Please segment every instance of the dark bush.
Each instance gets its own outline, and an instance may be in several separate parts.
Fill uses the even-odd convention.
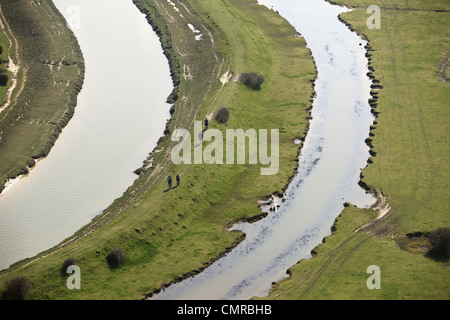
[[[3,73],[1,73],[0,76],[0,86],[6,86],[8,82],[9,78],[7,74]]]
[[[432,246],[432,247],[428,253],[429,256],[435,259],[440,260],[448,260],[450,256],[450,228],[440,228],[430,232],[428,235],[428,238]]]
[[[251,88],[256,90],[260,89],[261,84],[264,83],[265,80],[263,76],[255,73],[243,73],[239,78],[240,81]]]
[[[127,257],[126,258],[126,254],[124,250],[120,248],[116,248],[111,251],[106,258],[107,261],[110,267],[115,268],[119,267],[120,265],[124,263]]]
[[[219,109],[216,115],[216,120],[220,123],[226,123],[228,121],[229,117],[229,112],[227,108],[223,107]]]
[[[16,277],[11,279],[6,282],[6,289],[3,294],[3,298],[6,300],[24,300],[26,296],[31,290],[31,285],[27,278],[25,277]]]
[[[0,44],[0,54],[4,53],[3,52],[3,48]]]
[[[67,268],[72,265],[76,265],[76,263],[75,259],[71,258],[68,259],[64,261],[61,269],[61,273],[64,275],[68,274],[67,273]]]

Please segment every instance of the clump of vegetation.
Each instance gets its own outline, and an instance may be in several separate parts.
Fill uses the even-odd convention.
[[[259,90],[261,85],[262,84],[263,84],[265,80],[263,76],[256,73],[244,73],[240,75],[239,80],[244,84],[250,87],[255,90]]]
[[[12,278],[5,283],[6,287],[6,289],[3,294],[3,299],[8,300],[24,300],[31,290],[31,285],[27,278],[25,277],[14,277],[16,278]]]
[[[112,268],[116,268],[123,264],[125,261],[127,257],[125,252],[124,250],[120,248],[116,248],[111,251],[106,258],[107,261],[109,266]]]
[[[229,112],[227,108],[223,107],[218,110],[218,111],[215,118],[216,118],[216,121],[220,123],[226,123],[228,121],[229,117]]]
[[[432,247],[428,253],[428,256],[437,260],[448,260],[450,257],[450,228],[440,228],[430,232],[428,235],[428,238],[432,246]]]
[[[67,272],[67,268],[72,265],[76,265],[76,263],[75,259],[71,258],[64,260],[61,270],[61,272],[64,276]]]
[[[7,74],[5,73],[1,73],[0,76],[0,86],[6,86],[8,82],[9,78]]]

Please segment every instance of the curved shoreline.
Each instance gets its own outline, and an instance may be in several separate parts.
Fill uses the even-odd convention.
[[[133,0],[133,3],[140,12],[145,15],[145,18],[159,39],[163,53],[168,62],[170,70],[170,75],[173,85],[173,89],[167,98],[167,103],[172,104],[170,112],[171,116],[167,121],[165,129],[162,135],[157,142],[153,150],[149,153],[149,157],[144,161],[144,165],[136,169],[134,172],[138,177],[132,185],[127,188],[123,193],[123,197],[134,187],[139,178],[149,172],[156,172],[155,168],[159,165],[155,161],[151,167],[147,167],[146,164],[152,157],[155,152],[163,150],[166,146],[164,139],[168,137],[170,133],[169,125],[174,119],[175,104],[178,99],[180,80],[181,75],[179,61],[172,45],[171,36],[170,32],[164,19],[156,21],[151,18],[151,14],[160,14],[156,8],[152,6],[154,11],[151,12],[142,5],[139,0]],[[24,267],[43,258],[53,254],[62,249],[84,238],[104,226],[104,225],[117,218],[118,215],[109,218],[109,210],[112,205],[104,209],[103,213],[96,216],[89,223],[78,230],[71,236],[68,237],[49,249],[43,251],[32,257],[22,259],[12,264],[7,268],[0,271],[0,277],[5,275],[15,269]],[[34,165],[25,168],[22,173],[10,179],[20,179],[24,174],[25,176]],[[56,12],[65,20],[64,16],[57,10],[52,1],[52,5]],[[73,32],[69,29],[77,44],[77,47],[81,50]],[[84,80],[84,59],[83,62],[83,77],[80,78]],[[48,153],[36,159],[44,158]],[[81,90],[81,85],[79,89],[76,94]],[[1,196],[2,189],[0,189]]]
[[[124,208],[118,208],[113,204],[101,214],[92,220],[92,222],[78,231],[73,236],[66,239],[56,246],[40,254],[33,258],[21,261],[13,265],[10,269],[18,268],[26,262],[28,264],[47,255],[49,255],[81,239],[99,229],[122,214],[126,212],[140,199],[138,195],[134,196],[133,193],[139,186],[135,184],[144,183],[141,179],[147,179],[154,172],[156,177],[160,176],[160,172],[158,172],[158,161],[154,161],[154,166],[146,170],[138,170],[139,177],[135,182],[124,194],[128,198],[120,200],[128,203]],[[236,245],[242,241],[245,235],[241,235],[238,240],[228,247],[217,256],[213,257],[210,262],[204,264],[209,264],[216,260],[228,252]],[[154,153],[162,147],[164,147],[164,140],[170,131],[164,133],[157,145],[152,153]],[[161,41],[162,45],[169,51],[174,50],[170,42]],[[172,75],[179,75],[175,62],[172,66]],[[197,273],[204,269],[202,268],[193,270],[188,273],[190,275]],[[295,150],[298,156],[302,147],[301,143]],[[311,114],[311,105],[306,109],[310,116],[306,118],[308,121]],[[176,117],[172,114],[172,118],[168,121],[167,130],[171,120],[176,121]],[[282,190],[285,190],[289,184],[289,181],[283,184]],[[317,72],[313,80],[309,80],[314,89],[314,80],[317,75]],[[310,103],[315,94],[314,90],[310,98]],[[162,33],[157,35],[161,40],[164,34]],[[295,175],[294,171],[288,180],[291,180]],[[147,191],[154,183],[149,187],[144,187]],[[279,194],[279,191],[277,191],[271,194]],[[161,29],[161,25],[158,25],[157,29]],[[173,92],[178,92],[175,87]],[[256,219],[261,218],[257,214]],[[137,0],[133,1],[136,5]],[[178,83],[175,79],[173,82]],[[306,128],[305,135],[308,130]],[[147,14],[144,9],[144,14]],[[150,16],[147,16],[148,21]],[[142,11],[142,6],[140,10]],[[254,217],[249,219],[254,219]]]
[[[29,153],[27,156],[33,160],[27,162],[26,166],[14,168],[9,168],[10,171],[14,171],[14,173],[7,176],[4,179],[0,180],[0,195],[5,188],[8,181],[16,179],[21,176],[29,173],[30,169],[34,167],[37,161],[47,156],[55,144],[64,127],[66,126],[72,118],[77,104],[77,97],[82,88],[84,82],[85,66],[83,55],[77,40],[73,32],[69,28],[65,27],[66,21],[64,17],[57,9],[52,1],[49,1],[48,4],[53,13],[64,25],[60,28],[65,28],[65,32],[67,32],[70,37],[71,43],[77,58],[76,64],[78,67],[78,75],[76,80],[71,84],[73,88],[71,93],[69,95],[69,100],[66,104],[67,108],[58,123],[54,123],[55,127],[53,133],[49,135],[43,148]],[[16,93],[16,100],[23,91],[22,89],[20,93]],[[16,51],[20,45],[21,44],[17,43]],[[25,85],[25,79],[22,79],[23,85]]]

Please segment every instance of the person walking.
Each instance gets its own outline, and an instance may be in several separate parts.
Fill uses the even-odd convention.
[[[176,176],[177,186],[179,186],[180,182],[180,175],[178,172]]]
[[[168,178],[168,184],[170,190],[172,185],[172,180],[170,175]]]
[[[205,130],[209,129],[208,128],[208,126],[209,122],[207,117],[206,116],[204,121],[205,125]]]

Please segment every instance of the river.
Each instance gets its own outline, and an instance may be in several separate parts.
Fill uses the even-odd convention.
[[[132,171],[140,167],[163,134],[166,121],[170,116],[166,100],[173,87],[168,63],[162,51],[158,38],[143,15],[130,0],[53,0],[56,6],[70,24],[78,40],[84,56],[86,69],[84,85],[79,95],[74,117],[64,129],[50,153],[45,159],[40,160],[27,176],[19,179],[0,196],[0,269],[4,269],[14,262],[37,254],[54,246],[90,222],[92,218],[99,214],[126,190],[137,177]]]
[[[337,19],[338,14],[347,10],[341,7],[334,6],[322,0],[259,0],[260,4],[276,10],[294,26],[305,39],[314,59],[318,73],[315,85],[316,96],[313,102],[312,117],[310,128],[300,155],[298,173],[290,184],[284,196],[285,202],[278,201],[279,209],[255,223],[239,223],[232,228],[246,233],[246,239],[230,252],[199,274],[168,287],[150,299],[248,299],[254,296],[266,296],[271,288],[272,282],[281,280],[287,276],[286,270],[301,260],[310,258],[312,249],[331,233],[331,227],[343,209],[346,201],[364,209],[374,205],[375,199],[358,186],[361,170],[366,166],[369,155],[369,149],[365,142],[374,120],[368,103],[371,81],[367,76],[368,66],[364,47],[366,43]]]

